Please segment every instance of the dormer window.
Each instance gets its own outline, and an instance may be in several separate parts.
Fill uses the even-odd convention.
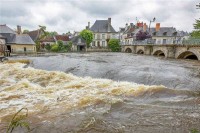
[[[164,32],[163,35],[166,36],[167,34],[167,32]]]

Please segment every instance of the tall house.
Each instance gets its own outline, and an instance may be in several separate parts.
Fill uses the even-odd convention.
[[[88,27],[94,34],[94,39],[92,43],[91,44],[92,47],[107,47],[108,45],[108,41],[111,39],[118,39],[118,34],[112,26],[111,22],[111,18],[108,18],[108,20],[96,20],[92,27],[90,29],[90,23],[88,23]]]

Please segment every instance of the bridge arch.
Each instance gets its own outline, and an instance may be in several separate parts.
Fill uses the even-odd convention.
[[[196,60],[200,60],[197,54],[195,53],[197,52],[191,51],[183,51],[185,52],[181,52],[177,57],[177,59],[189,59]]]
[[[132,49],[130,48],[126,48],[125,51],[127,53],[132,53]]]
[[[144,50],[140,49],[137,51],[137,54],[144,54]]]
[[[166,57],[165,53],[161,50],[158,50],[154,52],[153,55],[159,56],[163,56]]]

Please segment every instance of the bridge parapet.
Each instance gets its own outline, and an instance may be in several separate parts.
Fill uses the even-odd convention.
[[[145,45],[141,44],[142,45],[122,45],[122,52],[127,52],[137,54],[153,55],[162,56],[164,55],[167,58],[182,58],[186,59],[189,58],[196,59],[200,60],[200,45],[190,45],[192,44],[186,45],[187,44],[181,45],[170,44],[162,45],[149,44]]]

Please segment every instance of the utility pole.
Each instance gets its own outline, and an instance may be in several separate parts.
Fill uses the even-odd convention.
[[[153,20],[150,20],[149,29],[149,35],[150,33],[150,26],[152,22],[155,22],[156,18],[154,16]]]

